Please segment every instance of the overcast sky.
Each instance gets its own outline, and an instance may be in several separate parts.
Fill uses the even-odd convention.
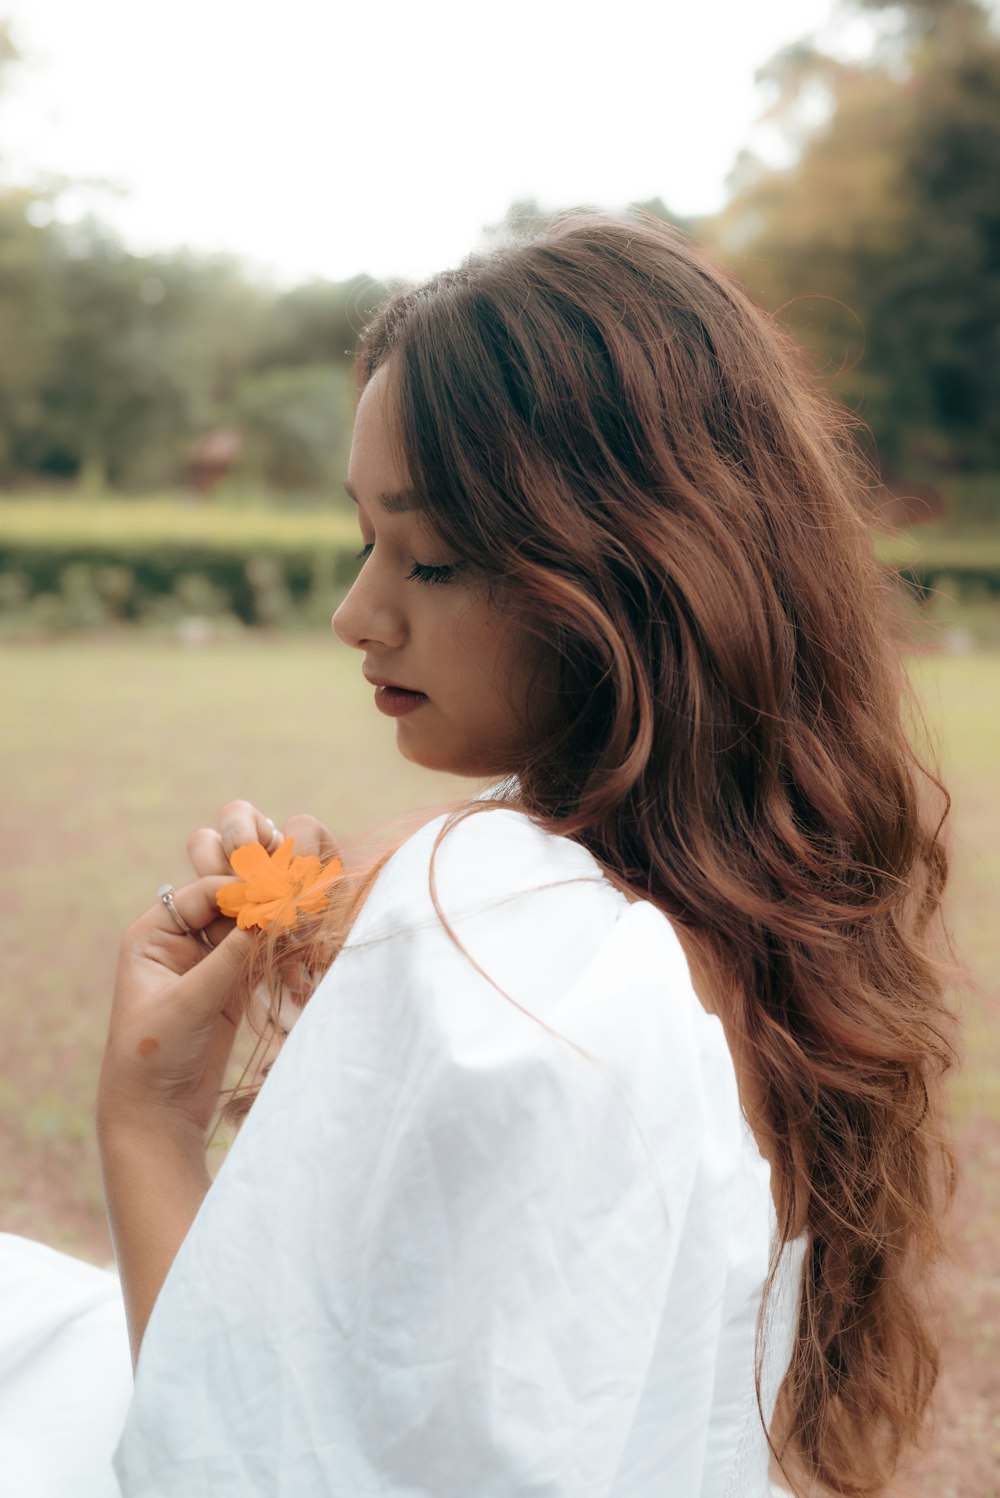
[[[26,61],[13,65],[0,110],[0,158],[7,179],[35,180],[47,173],[108,179],[128,195],[101,192],[67,198],[59,215],[70,219],[91,206],[138,250],[170,249],[184,242],[200,250],[232,250],[287,284],[316,273],[338,279],[362,272],[420,276],[460,258],[516,197],[536,197],[546,208],[585,202],[612,208],[657,196],[684,216],[711,212],[725,200],[725,179],[764,102],[753,71],[782,46],[809,33],[848,56],[865,50],[871,32],[865,21],[832,18],[837,0],[607,0],[597,7],[578,0],[378,0],[349,5],[322,0],[170,0],[0,0]]]

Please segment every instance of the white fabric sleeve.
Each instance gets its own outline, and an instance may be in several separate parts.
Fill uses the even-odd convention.
[[[0,1232],[0,1492],[13,1498],[119,1498],[110,1458],[121,1431],[132,1390],[132,1365],[123,1303],[117,1275],[35,1241]]]
[[[580,846],[544,835],[519,813],[488,809],[449,831],[436,858],[438,898],[470,956],[510,997],[503,996],[442,929],[428,894],[429,855],[441,818],[410,839],[382,871],[348,944],[297,1022],[175,1261],[149,1321],[116,1468],[126,1498],[315,1498],[327,1494],[444,1498],[600,1498],[610,1493],[645,1381],[696,1177],[730,1174],[743,1142],[713,1134],[707,1093],[733,1086],[720,1026],[701,1011],[670,925],[647,905],[629,905]]]

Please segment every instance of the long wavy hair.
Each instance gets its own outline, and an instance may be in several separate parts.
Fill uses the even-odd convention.
[[[516,803],[544,828],[585,844],[619,886],[658,906],[674,924],[728,1037],[747,1115],[772,1166],[781,1242],[807,1234],[798,1336],[769,1437],[789,1480],[857,1498],[882,1492],[907,1445],[918,1438],[939,1367],[924,1296],[929,1271],[942,1253],[940,1214],[954,1188],[954,1159],[940,1124],[941,1079],[955,1057],[938,939],[948,793],[911,744],[905,723],[906,683],[865,515],[873,480],[859,456],[853,419],[823,391],[788,336],[683,235],[655,221],[571,213],[536,236],[470,255],[459,267],[395,291],[362,334],[357,363],[359,389],[388,361],[409,477],[447,546],[478,569],[559,661],[561,720],[517,773]],[[262,944],[248,987],[281,960],[335,956],[382,862],[344,881],[323,924],[284,950]]]

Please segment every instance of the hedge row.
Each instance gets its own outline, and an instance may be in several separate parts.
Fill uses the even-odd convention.
[[[166,621],[187,616],[227,617],[247,625],[276,625],[326,619],[356,575],[358,540],[353,517],[342,514],[213,514],[182,507],[150,509],[115,506],[111,514],[90,511],[86,528],[78,506],[41,506],[33,516],[29,505],[0,503],[0,614],[49,631],[123,621]],[[920,598],[942,587],[953,595],[970,599],[1000,596],[1000,536],[941,535],[926,529],[877,541],[877,555]]]
[[[909,532],[876,538],[875,553],[883,563],[897,573],[903,582],[920,597],[926,596],[945,582],[949,588],[970,597],[1000,595],[1000,530],[995,528],[974,533],[949,533],[933,527],[923,527]]]
[[[209,552],[235,550],[243,552],[280,553],[311,552],[320,546],[349,546],[358,535],[356,514],[346,498],[338,505],[331,501],[313,508],[293,508],[264,503],[248,495],[243,502],[189,501],[167,496],[126,500],[99,496],[90,498],[41,496],[29,498],[0,494],[0,545],[57,550],[80,547],[93,551],[109,547],[133,554],[172,544]]]
[[[196,614],[251,625],[272,625],[325,618],[356,576],[359,538],[353,507],[329,505],[315,509],[287,509],[252,502],[222,504],[184,501],[170,496],[129,500],[74,496],[0,497],[0,614],[8,631],[21,624],[46,631],[117,622],[168,622]]]
[[[144,550],[111,545],[21,546],[0,542],[0,612],[29,616],[39,624],[55,628],[172,617],[178,615],[229,616],[248,625],[271,625],[293,622],[296,616],[327,616],[358,573],[357,543],[274,553],[229,546],[199,547],[162,543]]]

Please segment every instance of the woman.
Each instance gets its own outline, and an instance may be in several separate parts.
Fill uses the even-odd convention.
[[[498,249],[392,296],[363,334],[348,490],[357,504],[365,563],[333,626],[356,650],[407,759],[493,784],[487,794],[430,823],[374,869],[343,876],[325,913],[272,940],[233,928],[214,903],[237,846],[277,842],[268,819],[240,802],[190,843],[197,879],[139,919],[124,941],[98,1105],[102,1163],[138,1378],[115,1466],[125,1494],[385,1494],[763,1498],[772,1454],[784,1485],[858,1496],[881,1492],[922,1423],[937,1363],[920,1298],[952,1172],[936,1111],[950,1024],[926,936],[946,877],[939,822],[900,722],[902,680],[863,518],[864,481],[842,413],[814,391],[777,328],[674,230],[575,213],[534,239]],[[261,982],[282,979],[303,1008],[210,1192],[203,1154],[236,1024]],[[331,853],[327,831],[307,818],[286,826],[301,852]],[[311,999],[304,974],[328,968]]]

